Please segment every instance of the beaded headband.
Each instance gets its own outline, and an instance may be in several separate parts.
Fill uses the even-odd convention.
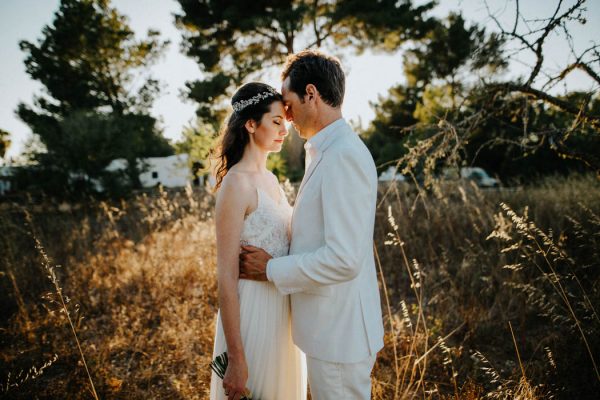
[[[241,100],[232,104],[233,110],[236,112],[240,112],[245,108],[251,105],[259,103],[260,101],[272,96],[278,95],[277,91],[273,88],[269,87],[267,91],[258,94],[250,98],[245,100]]]

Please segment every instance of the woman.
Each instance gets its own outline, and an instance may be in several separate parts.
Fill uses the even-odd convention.
[[[266,167],[268,153],[280,151],[287,132],[285,125],[285,113],[281,95],[270,86],[260,83],[249,83],[239,88],[232,98],[233,111],[222,133],[216,178],[217,196],[215,218],[216,222],[219,311],[213,358],[227,351],[229,363],[222,382],[213,371],[211,382],[211,399],[241,399],[249,389],[255,399],[266,400],[284,399],[306,400],[306,367],[303,353],[294,345],[291,337],[289,297],[279,293],[272,283],[239,280],[239,253],[241,244],[248,244],[263,248],[275,257],[287,255],[289,248],[289,227],[292,210],[276,178]]]

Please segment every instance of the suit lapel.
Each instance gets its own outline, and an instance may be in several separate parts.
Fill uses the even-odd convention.
[[[297,206],[301,198],[302,191],[308,181],[313,174],[317,166],[322,160],[322,154],[323,153],[319,152],[312,161],[301,182],[296,198],[294,205],[292,214],[291,223],[293,225],[295,214],[296,214]]]
[[[319,151],[315,156],[308,168],[301,182],[294,204],[291,223],[293,224],[295,214],[297,209],[297,205],[301,199],[301,195],[304,188],[313,174],[322,159],[324,154],[329,146],[339,138],[343,134],[346,129],[347,125],[344,120],[344,125],[340,126],[334,131],[329,133],[326,139],[321,145]]]
[[[314,159],[312,159],[308,169],[305,174],[301,182],[301,184],[299,188],[297,196],[297,201],[300,197],[300,195],[304,187],[312,175],[315,169],[320,162],[322,158],[322,152],[318,152],[315,156]]]

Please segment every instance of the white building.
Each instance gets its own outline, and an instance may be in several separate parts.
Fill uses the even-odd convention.
[[[183,187],[192,182],[193,177],[188,162],[188,154],[179,154],[166,157],[153,157],[138,159],[138,168],[142,171],[139,176],[142,186],[146,188],[153,187],[159,185],[170,188],[179,187]],[[114,159],[106,168],[107,171],[115,171],[122,170],[127,168],[127,161],[124,159]]]
[[[204,185],[204,176],[194,177],[191,166],[188,162],[189,158],[188,154],[179,154],[165,157],[157,157],[141,158],[137,159],[137,167],[141,171],[139,177],[142,187],[147,188],[155,187],[159,184],[167,188],[171,188],[184,187],[189,184],[195,186],[200,186]],[[13,182],[15,170],[20,167],[8,166],[0,166],[0,197],[15,189]],[[72,182],[78,180],[89,180],[98,192],[104,191],[104,187],[100,181],[96,179],[89,179],[86,174],[71,172],[68,176]],[[105,169],[106,171],[115,172],[126,169],[128,164],[127,160],[123,159],[113,159]]]

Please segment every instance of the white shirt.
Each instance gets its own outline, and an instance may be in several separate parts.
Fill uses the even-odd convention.
[[[309,166],[311,162],[315,157],[318,154],[320,145],[323,143],[329,133],[337,129],[337,127],[345,123],[344,118],[339,118],[325,127],[319,131],[313,136],[304,144],[305,154],[305,173]]]

